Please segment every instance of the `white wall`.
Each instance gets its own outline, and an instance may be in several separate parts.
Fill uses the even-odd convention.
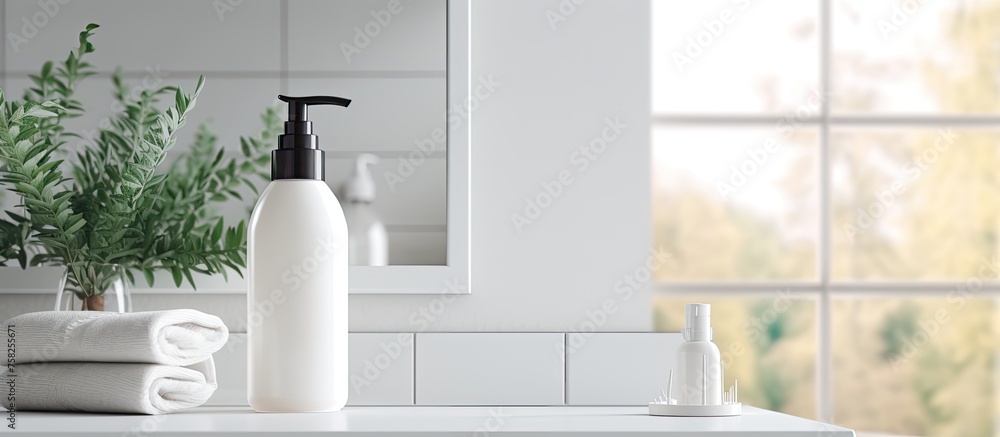
[[[474,112],[472,130],[472,296],[351,296],[351,331],[571,331],[596,325],[599,330],[647,331],[651,326],[649,292],[644,284],[632,295],[615,293],[626,290],[625,280],[638,272],[641,279],[650,248],[649,129],[649,6],[647,1],[591,0],[577,6],[570,0],[474,0],[473,5],[473,80],[492,78],[501,85]],[[136,310],[189,306],[221,315],[234,331],[242,331],[245,300],[242,296],[136,296]],[[518,231],[512,223],[512,213],[525,214],[525,198],[534,198],[544,191],[543,182],[557,180],[564,170],[573,180],[534,222]],[[628,126],[581,172],[579,151],[601,136],[609,117]],[[0,296],[0,316],[48,308],[50,296]],[[552,23],[562,3],[564,20]],[[602,306],[607,304],[618,308],[609,317]]]

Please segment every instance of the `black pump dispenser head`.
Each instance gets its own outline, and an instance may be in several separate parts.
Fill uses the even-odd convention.
[[[288,118],[285,123],[284,134],[280,135],[278,141],[278,149],[272,151],[271,180],[286,179],[304,179],[325,180],[325,154],[319,147],[318,136],[312,133],[312,123],[308,118],[308,107],[312,105],[334,105],[346,107],[350,105],[351,100],[339,97],[325,96],[291,97],[279,94],[278,99],[288,103]]]

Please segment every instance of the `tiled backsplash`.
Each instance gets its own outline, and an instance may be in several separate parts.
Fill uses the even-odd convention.
[[[563,404],[564,384],[564,333],[428,333],[416,335],[416,403],[422,405],[556,405]]]
[[[617,405],[644,404],[659,394],[659,389],[666,387],[670,368],[674,367],[675,353],[678,345],[683,341],[681,335],[676,333],[571,333],[566,335],[567,379],[566,403],[573,405]]]
[[[643,405],[653,399],[666,384],[668,373],[674,362],[674,351],[681,340],[680,334],[671,333],[350,333],[350,405]],[[246,333],[232,334],[228,345],[215,354],[220,387],[208,405],[246,405]]]

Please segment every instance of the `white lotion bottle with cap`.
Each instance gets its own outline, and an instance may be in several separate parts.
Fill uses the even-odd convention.
[[[721,405],[722,381],[721,356],[718,347],[712,342],[711,313],[709,304],[694,303],[685,305],[685,313],[686,325],[682,332],[685,341],[676,350],[678,377],[675,384],[678,404],[685,405]]]
[[[348,106],[350,100],[334,97],[279,97],[289,108],[284,134],[279,137],[278,149],[272,152],[271,181],[261,195],[251,215],[248,236],[248,328],[248,403],[257,412],[325,412],[339,410],[346,405],[349,389],[348,356],[348,233],[345,218],[338,200],[325,181],[325,155],[308,119],[307,108],[312,105],[331,105]]]
[[[374,179],[369,169],[370,165],[377,164],[379,160],[378,156],[368,153],[361,153],[356,159],[354,171],[350,178],[344,182],[340,190],[349,234],[349,265],[370,266],[388,266],[389,239],[386,229],[373,205],[376,198],[376,188]]]

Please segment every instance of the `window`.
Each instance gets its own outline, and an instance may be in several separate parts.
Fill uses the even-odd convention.
[[[996,352],[1000,335],[996,296],[1000,283],[1000,0],[957,0],[938,2],[911,0],[717,0],[698,2],[652,1],[653,71],[652,193],[653,241],[672,255],[671,262],[658,271],[654,313],[658,330],[677,331],[683,326],[683,302],[702,301],[713,304],[713,320],[728,379],[740,378],[741,398],[749,404],[833,422],[866,433],[941,436],[987,436],[1000,431],[993,422],[997,406]]]

